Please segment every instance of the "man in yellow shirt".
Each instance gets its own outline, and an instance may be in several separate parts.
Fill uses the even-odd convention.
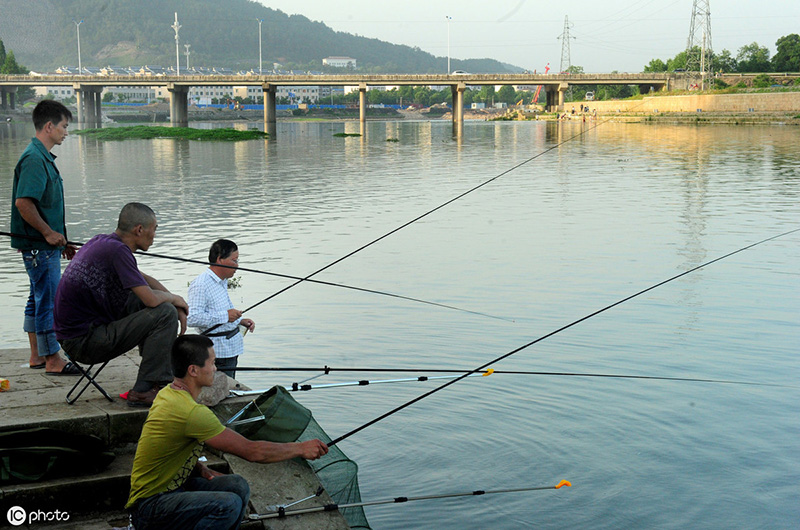
[[[224,475],[211,470],[197,460],[204,443],[212,448],[239,456],[253,462],[276,462],[298,457],[315,460],[328,452],[327,446],[319,440],[290,443],[279,443],[249,440],[222,425],[211,410],[195,401],[202,387],[212,385],[216,370],[213,343],[206,337],[198,335],[184,335],[177,338],[172,348],[173,382],[158,393],[150,410],[139,441],[131,475],[131,491],[127,505],[137,530],[160,529],[237,529],[243,520],[249,499],[249,485],[240,475]]]

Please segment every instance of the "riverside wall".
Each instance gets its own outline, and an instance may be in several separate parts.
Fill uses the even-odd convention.
[[[800,92],[782,92],[780,93],[748,94],[696,94],[665,96],[648,96],[640,100],[616,100],[573,102],[564,104],[564,110],[568,111],[574,106],[579,107],[582,103],[592,111],[596,109],[599,114],[626,113],[643,113],[647,114],[662,113],[693,113],[702,112],[725,113],[793,113],[800,114]]]

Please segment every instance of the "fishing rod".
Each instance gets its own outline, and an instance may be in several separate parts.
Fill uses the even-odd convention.
[[[759,241],[733,251],[668,278],[591,313],[512,350],[496,358],[485,363],[478,367],[391,410],[337,438],[326,444],[330,447],[360,431],[441,390],[460,381],[470,375],[485,369],[490,365],[495,364],[533,345],[630,300],[714,263],[767,242],[798,232],[800,227]]]
[[[261,520],[275,518],[281,518],[293,515],[299,515],[309,513],[335,511],[342,509],[408,502],[423,500],[439,499],[470,496],[477,496],[493,494],[549,490],[557,490],[563,487],[572,487],[571,481],[563,480],[552,486],[529,487],[493,490],[477,490],[468,492],[426,495],[410,497],[397,497],[390,499],[343,504],[334,503],[302,509],[288,510],[280,510],[263,514],[252,514],[248,515],[249,520]]]
[[[336,383],[320,384],[315,385],[298,383],[292,383],[290,391],[294,392],[299,391],[307,391],[315,389],[332,388],[356,386],[366,386],[378,384],[398,383],[407,382],[424,382],[436,380],[453,379],[460,376],[454,375],[448,376],[421,376],[413,378],[382,379],[380,380],[362,380]],[[267,390],[231,390],[230,393],[238,397],[263,394]],[[495,372],[492,369],[481,373],[473,373],[468,375],[468,377],[486,377]]]
[[[393,368],[334,368],[326,366],[322,368],[306,367],[292,367],[288,368],[274,367],[237,367],[237,371],[276,371],[289,372],[293,371],[308,372],[323,372],[319,375],[326,375],[333,372],[359,372],[382,373],[417,373],[421,372],[434,373],[482,374],[486,375],[493,374],[550,376],[571,377],[606,378],[653,380],[726,384],[775,387],[784,388],[800,388],[798,386],[773,383],[766,383],[746,381],[699,378],[644,375],[598,373],[570,372],[536,371],[496,370],[490,368],[486,370],[452,369]],[[302,383],[292,383],[292,389],[296,385],[300,385]],[[434,379],[432,376],[427,379]]]
[[[514,319],[461,308],[455,306],[377,290],[348,285],[344,284],[313,279],[308,279],[310,283],[342,288],[400,299],[468,313],[489,318],[510,322],[514,322]],[[249,268],[219,264],[213,264],[214,266],[282,278],[302,281],[302,277]],[[136,255],[153,257],[203,265],[212,265],[207,261],[198,260],[140,251],[135,251]],[[45,238],[7,232],[0,232],[0,236],[15,237],[35,241],[45,241]],[[83,246],[84,243],[68,241],[67,245]],[[207,329],[206,333],[212,331],[220,325]]]
[[[566,143],[582,136],[595,128],[608,121],[608,119],[576,134],[505,170],[493,177],[465,191],[441,204],[406,222],[386,233],[350,252],[293,283],[275,292],[244,310],[243,313],[248,311],[266,302],[301,283],[309,280],[313,277],[352,256],[394,234],[414,223],[430,215],[464,197],[544,155]]]

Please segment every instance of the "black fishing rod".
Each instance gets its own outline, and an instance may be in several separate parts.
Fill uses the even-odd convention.
[[[799,228],[756,242],[694,267],[637,292],[574,321],[485,363],[478,367],[395,408],[333,440],[326,445],[330,447],[360,431],[441,390],[462,380],[470,375],[485,369],[489,366],[497,363],[529,347],[621,304],[707,266],[754,247],[799,231]]]
[[[799,386],[746,381],[699,378],[621,374],[572,372],[497,370],[491,369],[485,370],[449,369],[397,368],[334,368],[326,366],[322,368],[306,367],[292,367],[288,368],[274,367],[237,367],[237,371],[321,372],[321,376],[334,372],[402,373],[442,373],[482,375],[498,374],[570,377],[607,378],[653,380],[743,385],[788,388],[800,388]],[[312,388],[304,388],[303,382],[291,384],[292,389],[308,390]],[[411,381],[436,379],[430,376],[425,379],[419,378],[407,379]],[[342,383],[329,385],[346,386],[355,386],[351,383],[346,385]],[[359,385],[364,386],[370,384],[369,380]],[[387,380],[387,382],[406,381],[405,380]],[[323,385],[317,385],[313,388],[319,388]],[[371,381],[374,383],[383,381]]]
[[[334,503],[302,509],[286,510],[281,507],[276,511],[263,514],[252,514],[248,515],[249,520],[261,520],[284,517],[309,513],[335,511],[342,509],[398,503],[402,503],[423,500],[439,499],[470,496],[477,496],[493,494],[549,490],[553,489],[557,490],[563,487],[572,487],[571,481],[563,480],[553,486],[530,487],[492,490],[478,490],[467,492],[443,494],[437,494],[409,497],[404,496],[381,500],[344,504],[338,504]],[[303,500],[315,497],[310,496]]]
[[[378,379],[380,380],[362,380],[333,383],[313,384],[304,384],[305,381],[298,383],[293,383],[288,390],[294,392],[301,391],[307,391],[317,389],[334,388],[396,383],[413,382],[425,382],[446,379],[453,379],[460,376],[454,375],[446,375],[444,376],[420,376],[412,378]],[[235,396],[240,397],[254,395],[261,395],[269,390],[231,390],[230,393]],[[468,377],[486,377],[494,373],[492,370],[469,374]]]
[[[498,316],[445,304],[392,293],[327,281],[309,279],[310,283],[342,288],[400,299],[468,313],[489,318],[511,322],[515,321],[510,318]],[[303,281],[301,277],[267,271],[220,264],[214,264],[214,266],[282,278]],[[153,257],[203,265],[211,265],[206,261],[198,260],[140,251],[135,251],[136,255]],[[46,241],[41,237],[5,232],[0,232],[0,236],[7,236],[36,241]],[[67,245],[83,246],[83,243],[68,241]],[[220,326],[218,325],[205,331],[210,332]]]

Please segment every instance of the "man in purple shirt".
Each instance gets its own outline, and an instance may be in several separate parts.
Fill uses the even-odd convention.
[[[160,389],[173,379],[170,361],[171,347],[177,333],[178,320],[181,334],[185,333],[188,305],[182,297],[172,294],[157,280],[139,271],[134,254],[138,250],[148,250],[153,242],[157,226],[156,216],[152,209],[142,203],[129,203],[122,208],[115,233],[97,235],[82,247],[64,272],[56,294],[54,314],[56,335],[65,352],[75,361],[88,364],[103,362],[121,355],[138,345],[142,358],[136,382],[128,394],[128,404],[132,406],[149,406]]]

